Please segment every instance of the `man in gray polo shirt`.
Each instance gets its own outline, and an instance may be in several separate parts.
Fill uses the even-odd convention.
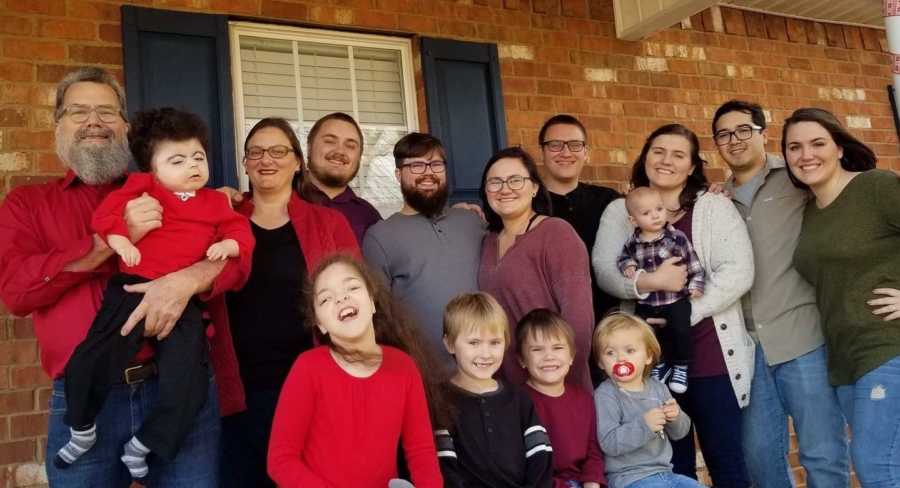
[[[442,345],[442,331],[443,309],[452,298],[461,293],[477,291],[477,274],[480,257],[481,242],[485,231],[484,224],[478,214],[473,211],[447,207],[448,191],[445,152],[440,140],[430,135],[414,132],[405,136],[394,146],[396,173],[404,199],[404,206],[399,212],[369,228],[363,241],[362,249],[367,262],[374,268],[382,272],[395,297],[401,300],[416,315],[424,336],[431,342],[435,352],[446,355],[447,365],[451,362]]]
[[[799,443],[800,461],[807,472],[807,486],[811,488],[847,487],[849,474],[848,448],[844,419],[834,390],[828,382],[825,346],[813,288],[793,267],[793,256],[801,229],[803,212],[810,195],[791,184],[783,159],[765,153],[767,137],[765,117],[761,107],[754,103],[732,100],[722,105],[715,114],[712,124],[715,145],[733,173],[726,186],[735,205],[745,219],[752,242],[756,265],[754,284],[742,300],[746,327],[757,343],[755,368],[751,386],[751,400],[743,415],[744,452],[749,473],[757,486],[768,488],[788,488],[795,485],[787,459],[789,446],[788,415],[792,418]]]

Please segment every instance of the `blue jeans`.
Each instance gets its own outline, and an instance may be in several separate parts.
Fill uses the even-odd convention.
[[[657,473],[630,484],[625,488],[706,488],[694,479],[681,475],[675,474],[671,472],[665,473]]]
[[[807,472],[807,487],[812,488],[847,488],[849,484],[849,450],[844,417],[834,388],[829,384],[825,345],[792,360],[772,367],[767,365],[762,347],[757,343],[754,375],[751,386],[750,404],[743,412],[743,451],[751,479],[760,487],[785,488],[796,486],[787,459],[789,447],[788,416],[792,418],[799,445],[800,462]]]
[[[673,450],[672,465],[675,473],[696,479],[696,457],[693,434],[695,430],[711,478],[716,488],[749,488],[751,484],[747,472],[742,449],[742,412],[735,397],[728,375],[690,378],[690,387],[686,393],[673,395],[683,410],[692,419],[692,428],[685,438],[671,442]]]
[[[63,379],[54,380],[50,404],[46,462],[49,485],[55,488],[107,487],[112,488],[128,487],[132,481],[129,472],[120,459],[124,445],[137,432],[146,416],[158,402],[159,392],[158,378],[133,385],[119,385],[112,388],[96,419],[97,431],[97,443],[66,470],[57,469],[52,461],[58,450],[70,440],[70,429],[63,421],[66,409],[65,384]],[[150,470],[147,487],[184,488],[218,488],[220,424],[215,382],[211,376],[207,401],[197,416],[193,427],[182,444],[175,460],[167,462],[151,454],[148,458]]]
[[[839,386],[837,391],[841,406],[850,425],[852,434],[851,453],[857,476],[863,488],[895,488],[900,486],[900,355],[859,378],[855,384]]]

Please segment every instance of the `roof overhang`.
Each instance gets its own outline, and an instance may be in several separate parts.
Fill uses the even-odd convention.
[[[884,28],[882,13],[882,0],[614,0],[614,7],[617,36],[625,40],[638,40],[660,30],[676,24],[689,17],[710,7],[722,6],[818,21],[876,28]]]

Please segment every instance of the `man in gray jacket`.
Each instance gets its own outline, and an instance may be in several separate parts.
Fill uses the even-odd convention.
[[[754,252],[755,276],[752,288],[741,300],[746,327],[757,344],[755,365],[749,405],[743,413],[743,437],[745,458],[750,476],[760,488],[789,488],[795,485],[787,457],[789,447],[788,420],[790,415],[799,442],[800,462],[807,472],[807,484],[810,488],[845,487],[849,485],[848,445],[844,418],[834,389],[828,382],[825,345],[813,288],[793,267],[793,255],[801,231],[803,212],[810,195],[791,184],[783,159],[766,153],[767,132],[765,115],[761,107],[754,103],[734,100],[724,103],[716,112],[712,124],[714,143],[733,174],[725,185],[735,205],[746,221]]]

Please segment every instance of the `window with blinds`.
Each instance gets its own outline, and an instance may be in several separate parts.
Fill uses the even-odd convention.
[[[310,128],[319,117],[338,111],[349,113],[360,123],[364,133],[365,145],[359,173],[350,185],[358,194],[372,203],[386,217],[402,206],[402,197],[394,173],[393,146],[404,134],[419,129],[416,115],[410,44],[409,39],[236,22],[231,24],[232,70],[235,89],[236,145],[241,161],[244,137],[257,121],[273,116],[287,118],[304,144]]]

